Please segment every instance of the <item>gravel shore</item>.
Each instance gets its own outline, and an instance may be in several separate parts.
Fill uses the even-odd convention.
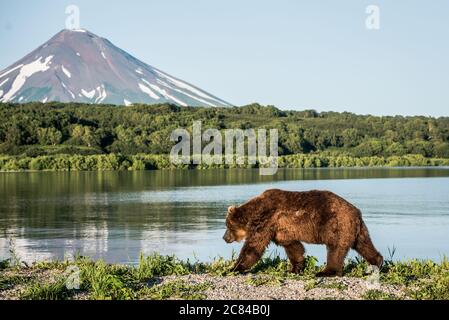
[[[147,282],[148,288],[158,289],[170,284],[181,283],[186,286],[201,286],[205,289],[200,291],[201,299],[212,300],[288,300],[323,299],[354,300],[369,299],[369,293],[375,293],[377,298],[381,296],[391,299],[405,299],[404,287],[395,285],[373,283],[364,279],[348,277],[322,278],[313,278],[306,280],[279,279],[268,275],[255,275],[215,276],[207,274],[188,274],[190,275],[157,277]],[[4,275],[18,277],[23,279],[32,278],[42,283],[49,283],[63,274],[54,270],[24,270]],[[19,299],[27,286],[20,283],[13,286],[3,286],[0,290],[0,299]],[[71,299],[81,300],[89,298],[85,292],[81,291],[71,296]],[[179,299],[183,297],[174,296],[168,299]],[[140,298],[145,299],[145,295]]]
[[[138,266],[112,264],[80,257],[75,261],[38,262],[31,265],[8,265],[8,261],[0,264],[0,300],[9,299],[42,300],[81,300],[85,299],[100,300],[108,299],[119,300],[172,300],[176,299],[219,300],[366,300],[394,299],[445,300],[449,299],[449,261],[445,259],[438,263],[430,260],[387,261],[381,270],[368,265],[362,260],[348,260],[345,265],[343,277],[322,278],[315,275],[322,269],[313,257],[308,257],[304,273],[296,274],[289,272],[290,266],[288,261],[278,258],[264,258],[247,274],[238,274],[231,271],[234,260],[217,259],[207,263],[188,263],[169,256],[152,255],[140,258]]]
[[[349,300],[360,300],[367,299],[368,292],[374,292],[378,295],[380,294],[391,299],[404,299],[405,295],[403,291],[404,287],[382,284],[374,284],[364,279],[344,277],[328,278],[316,278],[308,280],[286,280],[280,283],[268,276],[243,275],[239,276],[228,276],[224,277],[207,275],[194,275],[179,276],[175,277],[171,276],[161,278],[160,285],[179,280],[192,285],[201,284],[210,284],[210,289],[204,291],[205,299],[210,300],[317,300],[326,299]]]

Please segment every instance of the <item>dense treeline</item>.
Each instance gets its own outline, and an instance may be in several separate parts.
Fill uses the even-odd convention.
[[[235,163],[231,165],[222,164],[220,165],[211,164],[189,165],[175,165],[169,161],[169,155],[162,155],[140,154],[128,156],[113,154],[106,155],[61,155],[29,157],[6,156],[0,157],[0,171],[19,171],[28,170],[39,171],[43,170],[50,171],[96,171],[119,170],[131,170],[135,171],[144,170],[189,169],[230,168],[256,168],[260,166],[257,162],[255,165],[248,165],[246,158],[244,164],[239,165]],[[323,168],[328,167],[332,168],[349,167],[371,167],[388,166],[392,167],[415,166],[449,166],[449,159],[426,158],[421,155],[392,156],[387,158],[374,156],[375,157],[363,157],[335,156],[323,154],[298,154],[294,155],[280,156],[278,162],[279,168]]]
[[[73,155],[116,154],[131,155],[142,154],[168,154],[173,146],[169,139],[171,131],[180,127],[191,129],[193,120],[202,120],[204,128],[231,129],[264,128],[268,129],[277,128],[279,132],[279,155],[312,154],[325,152],[357,158],[366,157],[378,157],[383,158],[416,154],[429,158],[449,158],[449,117],[435,118],[419,116],[410,117],[396,116],[381,117],[348,113],[325,112],[319,113],[313,110],[299,111],[283,111],[271,106],[264,107],[257,104],[231,108],[188,108],[169,105],[137,105],[130,107],[120,107],[105,105],[94,105],[51,103],[31,103],[23,105],[9,104],[0,104],[0,154],[24,157],[34,157],[46,155],[69,154]]]

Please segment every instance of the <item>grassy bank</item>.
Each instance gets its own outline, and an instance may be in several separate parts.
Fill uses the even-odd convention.
[[[267,257],[262,260],[246,275],[236,275],[231,270],[233,261],[219,258],[208,263],[184,261],[168,256],[154,255],[150,256],[141,256],[138,264],[134,266],[106,264],[102,261],[93,261],[84,257],[78,257],[71,261],[39,262],[29,266],[9,261],[0,262],[0,299],[31,299],[35,300],[50,299],[179,299],[372,299],[449,299],[449,261],[445,258],[440,264],[432,261],[415,260],[403,262],[387,261],[379,273],[369,273],[367,264],[361,260],[347,260],[342,278],[316,278],[314,274],[322,268],[314,257],[307,257],[304,273],[299,275],[289,273],[289,262],[279,257]]]
[[[0,171],[25,171],[29,170],[36,171],[90,171],[131,170],[135,171],[142,170],[194,169],[225,168],[257,168],[260,164],[248,165],[247,158],[241,166],[235,163],[231,165],[224,164],[176,165],[171,163],[168,155],[139,154],[128,156],[118,154],[96,155],[66,155],[62,154],[32,157],[16,156],[0,156]],[[335,155],[331,153],[319,153],[315,154],[301,154],[281,156],[277,159],[279,168],[330,168],[373,167],[399,167],[422,166],[449,166],[449,159],[443,158],[427,158],[421,155],[409,155],[385,157],[374,156],[370,157],[354,157],[347,155]]]

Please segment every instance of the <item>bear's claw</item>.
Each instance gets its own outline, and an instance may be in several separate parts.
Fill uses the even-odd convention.
[[[332,277],[341,276],[342,274],[338,272],[329,270],[324,270],[322,271],[317,273],[316,276],[317,277]]]
[[[304,266],[298,265],[294,266],[293,265],[290,269],[290,272],[295,274],[299,274],[303,273],[304,269]]]

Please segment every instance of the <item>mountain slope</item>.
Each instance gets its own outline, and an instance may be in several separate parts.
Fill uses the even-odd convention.
[[[99,37],[83,28],[76,30],[62,30],[47,42],[14,64],[0,72],[0,102],[10,102],[51,101],[97,103],[124,105],[135,103],[172,103],[182,106],[230,106],[230,104],[188,83],[140,61],[114,45],[106,39]]]

